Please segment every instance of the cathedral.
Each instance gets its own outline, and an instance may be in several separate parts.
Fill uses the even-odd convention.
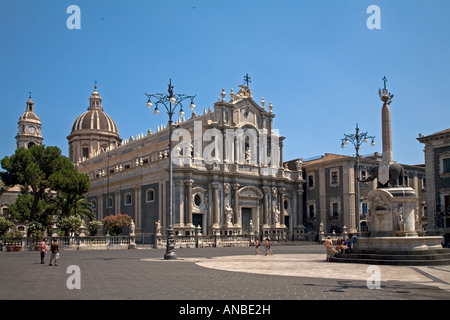
[[[197,114],[193,110],[191,118],[187,119],[183,115],[174,122],[173,146],[173,227],[177,235],[193,235],[199,231],[205,235],[248,235],[252,233],[259,236],[283,237],[303,233],[303,187],[302,164],[300,160],[293,170],[283,167],[283,138],[273,126],[274,113],[272,103],[267,106],[263,98],[260,104],[256,103],[248,86],[241,85],[237,94],[231,90],[228,100],[224,89],[212,110],[204,110],[203,114]],[[160,225],[163,231],[169,226],[168,216],[169,208],[169,129],[167,125],[160,126],[156,131],[121,140],[115,122],[104,112],[100,95],[96,87],[90,98],[89,108],[76,119],[67,138],[69,143],[69,157],[79,171],[90,176],[91,188],[86,196],[99,220],[110,214],[126,214],[132,217],[137,233],[156,233]]]
[[[154,132],[150,129],[144,134],[122,139],[115,121],[106,113],[96,85],[89,99],[89,106],[74,121],[68,136],[68,156],[79,172],[89,176],[91,188],[86,195],[98,220],[113,214],[127,214],[133,219],[136,234],[164,235],[171,225],[177,235],[254,235],[260,238],[291,239],[305,239],[305,232],[314,237],[318,233],[354,233],[358,231],[357,218],[359,213],[361,231],[366,224],[367,194],[378,187],[376,182],[360,182],[359,209],[356,210],[355,157],[330,154],[310,159],[283,160],[283,142],[285,138],[274,125],[274,106],[262,99],[257,104],[247,82],[235,93],[233,89],[227,94],[223,88],[213,107],[199,112],[191,102],[192,113],[189,119],[181,112],[179,118],[173,121],[172,151],[169,155],[169,125],[159,125]],[[435,223],[427,223],[425,169],[423,165],[403,165],[405,172],[402,185],[413,187],[417,195],[416,212],[416,230],[435,229]],[[30,94],[25,111],[19,118],[16,140],[17,148],[29,148],[36,144],[42,144],[41,122],[34,109]],[[13,204],[20,191],[19,186],[0,193],[0,214],[7,215],[9,205]],[[364,178],[381,160],[381,155],[360,157],[359,176]],[[172,210],[170,210],[169,174],[172,170]],[[169,170],[170,157],[173,169]],[[146,106],[152,108],[150,99]],[[157,102],[153,110],[157,114]]]

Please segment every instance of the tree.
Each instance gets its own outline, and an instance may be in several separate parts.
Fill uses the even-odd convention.
[[[4,193],[2,192],[4,192],[8,190],[8,187],[6,186],[0,176],[0,195]]]
[[[34,217],[31,217],[31,211],[33,204],[34,200],[34,196],[28,193],[23,193],[18,196],[15,203],[11,204],[8,209],[8,213],[10,214],[12,220],[18,222],[22,223],[27,222],[36,222],[41,224],[45,226],[51,223],[51,216],[48,211],[48,205],[47,201],[43,199],[39,199],[38,203],[36,207]]]
[[[32,196],[30,197],[23,196],[18,198],[19,202],[14,210],[17,220],[26,220],[30,222],[41,220],[41,215],[43,211],[47,214],[56,214],[65,216],[69,216],[75,214],[81,210],[80,213],[89,215],[89,208],[83,207],[82,195],[89,190],[89,180],[88,176],[78,173],[74,166],[67,157],[61,155],[61,151],[58,147],[35,145],[28,149],[18,148],[13,156],[2,158],[1,165],[6,171],[0,173],[0,177],[7,186],[21,185],[24,193]],[[49,223],[47,219],[44,219],[45,223]]]
[[[6,217],[0,216],[0,236],[4,235],[8,230],[14,227],[14,223],[12,222],[8,219]]]
[[[60,149],[56,147],[47,147],[40,145],[33,145],[30,149],[18,148],[13,156],[5,157],[1,160],[1,165],[6,171],[0,173],[0,177],[7,186],[21,185],[23,189],[29,191],[33,196],[33,200],[30,212],[30,220],[34,222],[36,214],[39,200],[43,199],[44,192],[50,187],[49,177],[60,169],[58,159],[62,157]]]

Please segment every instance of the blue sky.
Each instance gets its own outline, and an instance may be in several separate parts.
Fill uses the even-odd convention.
[[[1,0],[0,8],[0,158],[14,153],[18,119],[25,110],[28,92],[32,92],[36,112],[43,124],[44,144],[60,146],[64,155],[68,154],[67,136],[75,119],[86,109],[96,79],[105,110],[115,121],[124,140],[168,121],[163,113],[156,117],[146,107],[146,93],[165,92],[170,77],[177,93],[196,95],[197,112],[214,105],[223,87],[228,94],[233,87],[236,93],[247,72],[251,77],[250,88],[257,103],[263,97],[274,104],[274,125],[286,139],[284,143],[284,161],[301,157],[305,159],[326,153],[355,154],[349,146],[342,150],[340,146],[344,134],[354,133],[357,122],[361,130],[375,136],[376,146],[363,145],[361,155],[381,151],[381,102],[377,94],[384,76],[388,77],[387,88],[395,96],[391,105],[393,150],[394,159],[400,163],[415,164],[424,162],[423,145],[416,140],[419,132],[425,135],[449,128],[450,74],[450,2],[446,0],[421,1],[405,0],[388,1],[374,0],[271,0],[191,0],[69,1]],[[378,5],[381,11],[381,29],[368,30],[366,22],[371,15],[365,12],[370,5]],[[69,5],[77,5],[81,11],[81,29],[68,30],[66,22],[71,15],[66,12]]]

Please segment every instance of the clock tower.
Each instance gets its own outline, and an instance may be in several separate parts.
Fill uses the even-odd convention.
[[[31,99],[31,93],[29,99],[26,103],[26,110],[19,119],[18,126],[19,131],[16,137],[17,144],[17,148],[23,147],[27,149],[36,144],[38,145],[42,144],[43,138],[41,134],[41,122],[38,116],[34,112],[34,103]]]

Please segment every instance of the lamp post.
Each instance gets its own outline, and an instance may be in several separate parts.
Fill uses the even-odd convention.
[[[357,234],[360,234],[360,210],[359,179],[359,152],[360,148],[363,143],[367,143],[370,138],[372,148],[375,144],[374,140],[376,136],[369,136],[368,132],[360,133],[359,130],[358,124],[356,124],[356,130],[355,134],[344,134],[344,138],[341,139],[341,148],[345,148],[345,147],[350,141],[354,147],[356,152],[355,167],[355,209],[357,228]]]
[[[163,93],[148,94],[146,93],[148,99],[147,106],[150,110],[154,104],[150,101],[154,98],[155,104],[154,114],[158,116],[159,112],[158,105],[163,105],[165,108],[169,117],[168,123],[169,131],[169,204],[169,224],[167,230],[167,235],[166,252],[163,259],[170,260],[177,259],[175,251],[175,241],[173,225],[173,180],[172,157],[172,117],[177,107],[180,106],[179,114],[182,119],[184,117],[184,113],[182,103],[185,100],[190,99],[191,103],[190,106],[191,110],[195,109],[194,100],[195,96],[190,96],[182,94],[173,94],[173,87],[170,80],[168,87],[168,95]]]

